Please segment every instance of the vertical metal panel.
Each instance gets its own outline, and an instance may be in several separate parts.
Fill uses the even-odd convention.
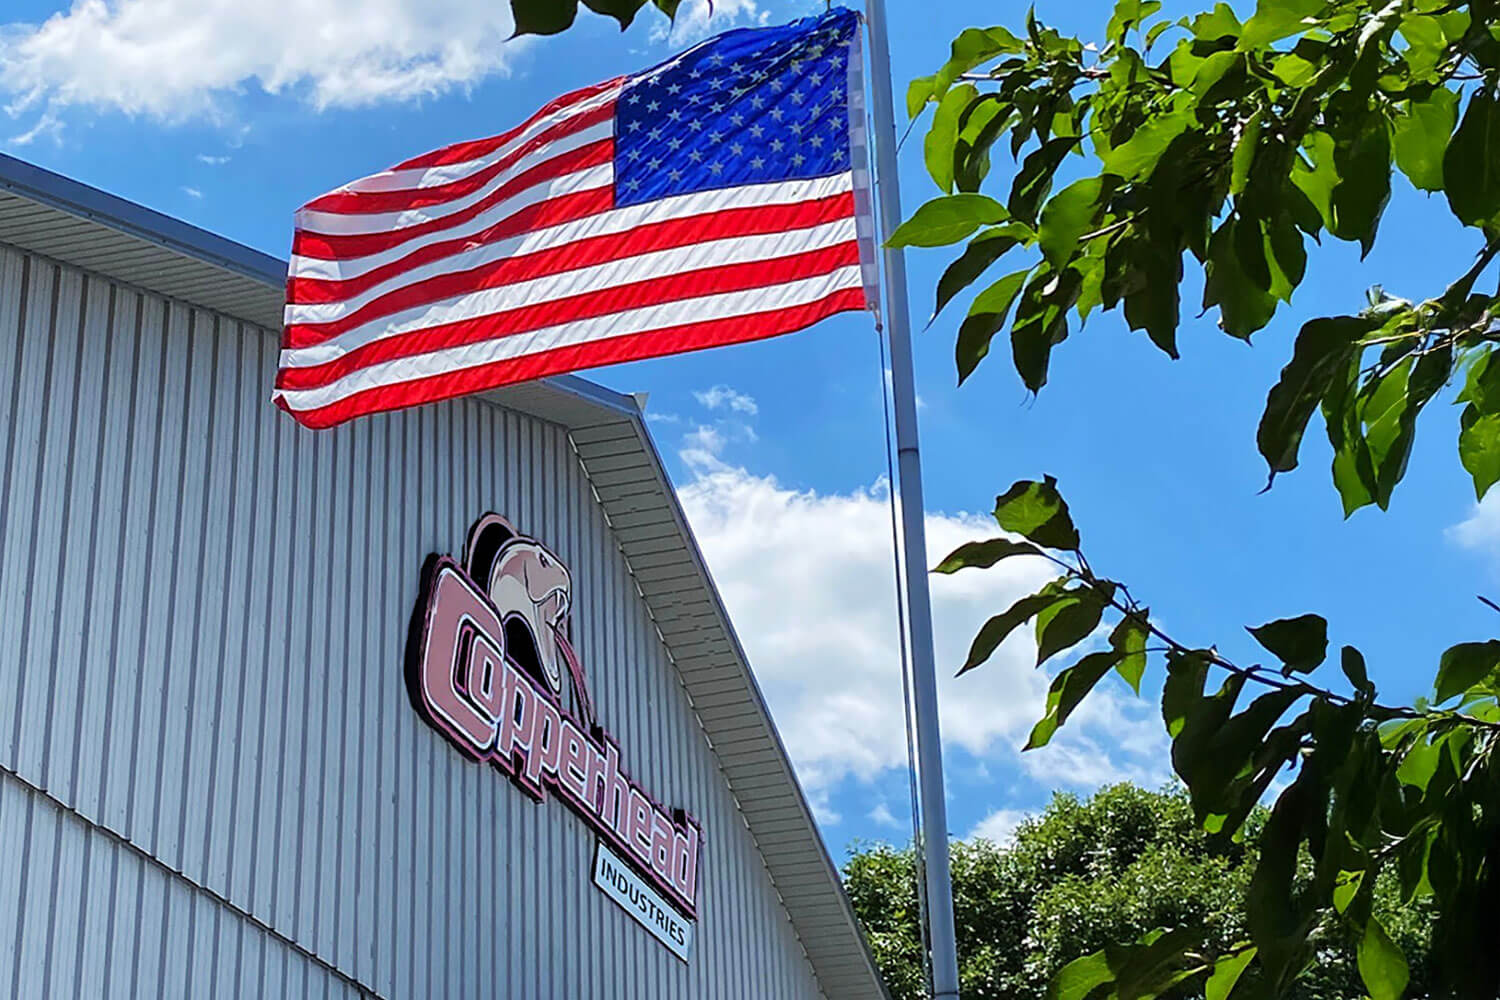
[[[352,980],[375,996],[818,997],[818,985],[627,564],[563,428],[475,399],[393,414],[318,434],[299,428],[264,401],[277,358],[272,334],[0,247],[0,455],[0,992],[104,995],[352,995]],[[493,508],[554,548],[574,572],[574,629],[602,723],[621,741],[625,766],[663,803],[688,809],[703,826],[701,917],[691,962],[682,964],[590,883],[595,835],[559,801],[533,802],[493,769],[469,763],[413,713],[402,678],[405,635],[425,555],[460,552],[471,519]]]

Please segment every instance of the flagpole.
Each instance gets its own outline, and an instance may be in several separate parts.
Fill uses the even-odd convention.
[[[923,499],[909,311],[904,254],[900,248],[883,248],[886,304],[885,326],[889,340],[898,471],[902,545],[912,672],[926,887],[929,921],[933,997],[937,1000],[958,1000],[959,989],[931,610],[927,571]],[[888,31],[883,0],[866,0],[872,75],[876,187],[881,235],[887,238],[901,221]]]

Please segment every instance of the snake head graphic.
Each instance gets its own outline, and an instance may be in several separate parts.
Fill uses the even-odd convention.
[[[471,527],[465,560],[470,576],[486,593],[504,622],[506,654],[560,697],[563,692],[563,674],[566,669],[574,683],[579,701],[592,716],[592,706],[582,673],[569,641],[569,618],[572,600],[572,580],[566,565],[540,542],[519,533],[504,517],[488,513]]]

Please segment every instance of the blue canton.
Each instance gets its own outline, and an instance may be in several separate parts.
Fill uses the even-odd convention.
[[[655,68],[628,78],[619,97],[615,118],[615,205],[624,206],[692,192],[831,175],[850,169],[849,64],[858,18],[848,9],[835,8],[828,13],[780,27],[731,31],[712,39]]]

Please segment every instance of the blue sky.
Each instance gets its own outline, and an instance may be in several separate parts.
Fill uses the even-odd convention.
[[[1362,266],[1353,247],[1330,243],[1315,254],[1296,303],[1247,347],[1190,315],[1179,337],[1184,359],[1172,363],[1114,316],[1097,316],[1055,353],[1050,385],[1030,399],[1001,351],[957,390],[951,354],[957,307],[916,340],[932,555],[991,531],[979,515],[1012,480],[1051,472],[1062,482],[1096,568],[1130,583],[1180,638],[1254,656],[1240,626],[1312,610],[1328,616],[1335,641],[1360,645],[1386,698],[1407,700],[1426,692],[1442,647],[1492,634],[1492,618],[1473,595],[1497,592],[1500,507],[1477,509],[1455,453],[1456,409],[1438,402],[1423,422],[1409,472],[1389,514],[1365,509],[1346,522],[1327,476],[1328,446],[1316,427],[1304,447],[1303,466],[1268,492],[1253,436],[1261,407],[1303,318],[1356,308],[1370,283],[1407,297],[1430,296],[1466,267],[1476,242],[1402,185],[1387,214],[1380,246]],[[256,5],[180,0],[81,0],[74,6],[11,0],[0,35],[0,149],[278,255],[286,255],[294,207],[326,190],[437,145],[499,132],[562,91],[646,66],[717,26],[779,22],[823,8],[803,0],[717,0],[712,21],[690,0],[675,38],[650,10],[622,38],[611,22],[585,14],[570,34],[509,44],[506,5],[446,0],[370,0],[333,10],[315,0]],[[779,340],[589,373],[619,391],[649,391],[653,427],[837,857],[854,838],[902,840],[907,821],[899,679],[895,672],[879,357],[868,318],[849,315]],[[1059,788],[1082,791],[1124,776],[1154,784],[1168,773],[1154,705],[1108,686],[1045,753],[1017,754],[1046,688],[1022,636],[982,672],[943,684],[952,832],[1000,832]],[[974,22],[1021,23],[1024,4],[899,2],[892,8],[896,89],[942,62],[951,36]],[[979,621],[1045,577],[1040,567],[1023,566],[936,584],[939,657],[950,674]],[[1094,38],[1108,14],[1100,0],[1041,0],[1039,17]],[[948,253],[911,254],[914,314],[921,323]],[[901,151],[907,210],[935,192],[920,166],[920,131]]]

